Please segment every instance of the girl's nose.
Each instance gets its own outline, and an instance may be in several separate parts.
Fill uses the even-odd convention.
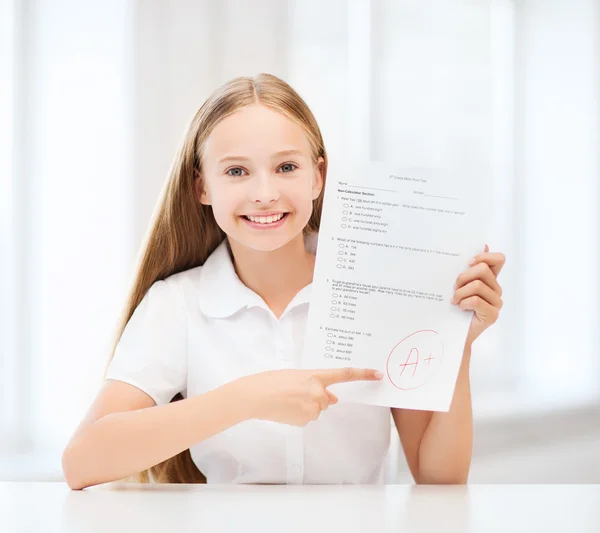
[[[251,201],[262,203],[271,203],[278,200],[280,196],[280,193],[277,184],[277,177],[265,172],[256,175],[256,179],[250,182],[250,189],[249,193]]]

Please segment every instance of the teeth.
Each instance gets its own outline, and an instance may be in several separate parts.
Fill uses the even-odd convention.
[[[282,218],[284,214],[280,213],[281,214],[271,216],[263,217],[259,217],[249,216],[248,214],[247,218],[252,221],[257,223],[266,224],[275,222],[281,219]]]

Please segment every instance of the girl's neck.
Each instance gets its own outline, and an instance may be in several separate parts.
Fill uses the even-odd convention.
[[[312,282],[316,256],[305,249],[303,234],[301,233],[281,248],[268,252],[253,250],[229,239],[229,245],[234,258],[234,264],[237,275],[243,283],[261,297],[273,312],[278,319],[296,294],[303,288]]]

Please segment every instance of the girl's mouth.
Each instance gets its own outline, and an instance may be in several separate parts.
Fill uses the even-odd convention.
[[[283,225],[287,219],[289,214],[290,213],[282,213],[265,217],[261,216],[251,216],[243,215],[239,217],[245,222],[245,224],[254,229],[274,229],[279,227]]]

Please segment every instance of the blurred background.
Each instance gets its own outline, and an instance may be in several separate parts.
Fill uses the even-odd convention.
[[[61,480],[60,453],[99,388],[116,324],[132,277],[136,255],[172,159],[192,115],[212,90],[232,77],[270,72],[289,82],[309,104],[319,122],[331,158],[349,154],[396,162],[403,166],[445,164],[465,154],[482,163],[483,202],[489,203],[489,247],[506,254],[507,262],[500,276],[505,304],[498,322],[474,343],[471,375],[475,424],[475,446],[470,481],[474,483],[600,483],[600,237],[600,159],[600,1],[594,0],[117,0],[0,0],[0,479]],[[389,460],[389,482],[412,482],[395,433]]]

